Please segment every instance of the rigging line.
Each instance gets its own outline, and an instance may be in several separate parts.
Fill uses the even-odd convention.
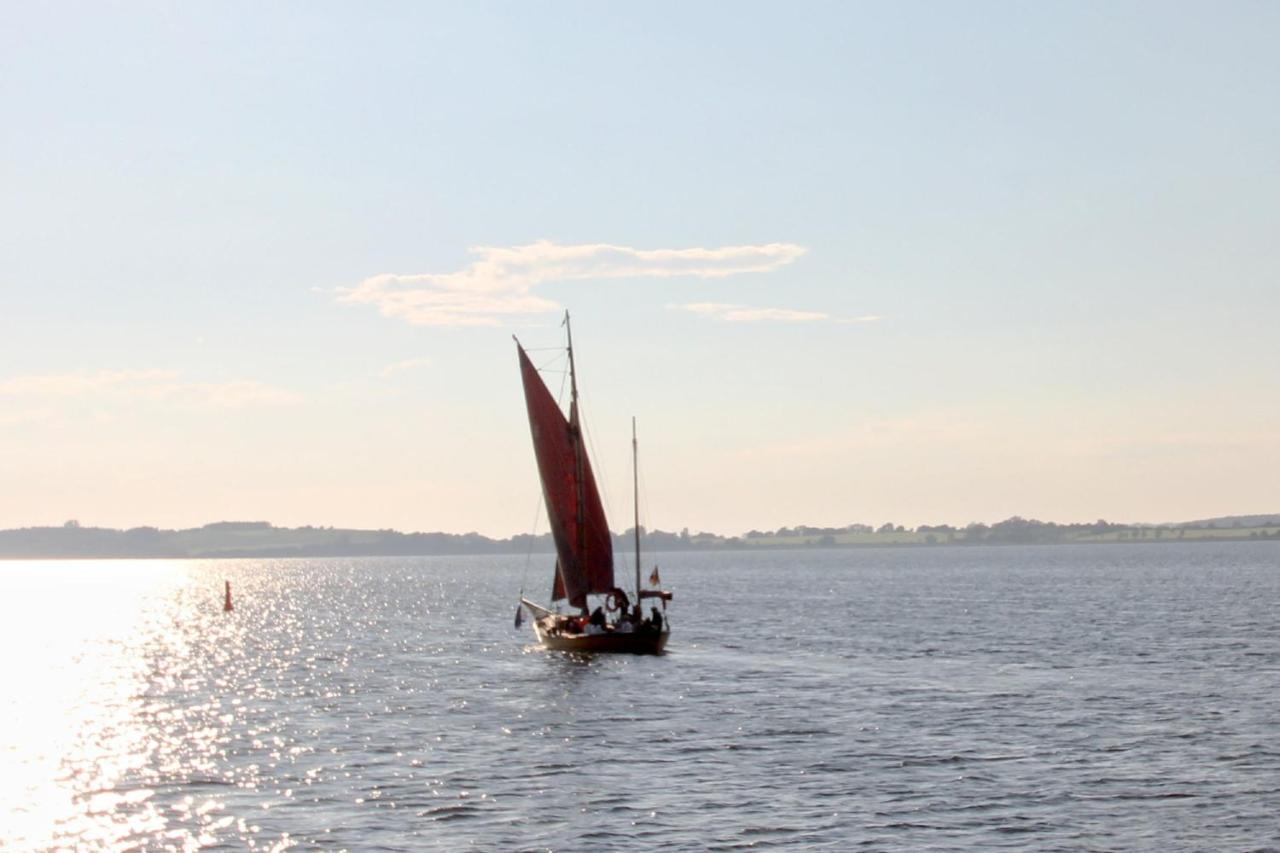
[[[561,346],[526,347],[524,352],[553,352],[558,353],[541,364],[535,364],[536,371],[540,374],[548,374],[557,375],[561,378],[560,388],[556,396],[557,402],[563,410],[566,384],[570,377],[567,347]]]
[[[568,373],[568,368],[552,368],[552,365],[556,364],[559,359],[553,359],[542,365],[535,365],[535,369],[540,373],[555,373],[563,375]]]
[[[660,528],[652,520],[650,509],[651,504],[649,495],[647,479],[642,469],[640,474],[641,508],[645,534],[644,538],[651,542],[657,541],[652,538],[652,534]],[[657,567],[658,559],[656,551],[652,546],[649,551],[650,561]]]
[[[540,494],[537,499],[534,522],[531,531],[529,545],[522,574],[520,590],[522,598],[528,573],[531,564],[532,554],[536,544],[538,527],[540,522],[543,505],[543,499]]]
[[[567,364],[561,367],[553,369],[553,366],[563,361],[563,353],[558,357],[553,357],[547,360],[541,365],[536,367],[538,372],[557,373],[562,373],[567,372]]]
[[[651,528],[648,522],[649,514],[648,508],[649,504],[646,479],[643,466],[637,466],[637,474],[638,486],[639,522],[642,533],[641,540],[642,544],[647,540],[652,541],[650,536]],[[650,555],[652,560],[652,548],[650,548]]]
[[[567,364],[557,368],[552,367],[565,359],[564,347],[542,347],[535,350],[548,350],[555,349],[560,351],[560,355],[549,360],[544,364],[535,366],[535,370],[540,374],[548,374],[557,375],[561,377],[560,389],[556,396],[557,403],[563,410],[565,384],[570,376]],[[526,353],[534,350],[526,349]]]
[[[551,367],[559,362],[567,361],[565,349],[563,346],[557,347],[525,347],[521,346],[526,354],[535,353],[542,353],[555,351],[556,355],[545,357],[545,361],[541,364],[536,363],[536,369],[540,372],[558,372],[561,370],[567,370],[567,364],[555,371],[551,371]]]
[[[594,469],[596,482],[604,504],[614,510],[618,509],[612,500],[607,476],[598,463],[601,458],[594,441],[594,435],[580,389],[579,402],[579,420],[580,428],[587,441],[587,448],[589,456],[597,461]],[[616,562],[621,561],[623,571],[630,570],[630,565],[626,556],[626,549],[613,548],[616,570]],[[617,518],[617,512],[609,512],[607,515]],[[610,528],[609,535],[612,544],[613,532]]]
[[[559,391],[557,395],[557,404],[563,409],[566,386],[570,377],[569,371],[565,370],[561,375],[561,382]]]
[[[643,518],[647,518],[649,503],[648,486],[645,465],[638,465],[638,471],[639,487],[641,502],[641,510]]]
[[[547,367],[543,368],[538,368],[539,372],[547,371],[545,372],[559,374],[561,379],[560,388],[557,394],[557,403],[563,411],[565,388],[570,376],[569,366],[567,362],[567,350],[563,347],[557,347],[560,351],[560,355],[547,362]],[[563,360],[565,361],[564,366],[556,370],[549,370],[550,366]]]

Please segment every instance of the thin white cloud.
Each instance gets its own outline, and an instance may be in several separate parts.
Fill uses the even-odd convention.
[[[804,247],[787,243],[701,248],[644,250],[606,244],[560,245],[546,240],[526,245],[509,247],[476,247],[470,250],[480,258],[457,272],[406,275],[384,274],[367,278],[354,287],[339,290],[341,302],[373,305],[385,316],[398,317],[416,325],[499,325],[505,318],[560,310],[559,304],[532,293],[535,287],[548,282],[634,278],[721,278],[739,274],[769,272],[794,261],[807,251]]]
[[[176,399],[188,405],[222,409],[237,409],[256,406],[268,406],[291,405],[302,402],[303,398],[301,394],[253,380],[232,380],[213,383],[193,383],[182,386],[174,391]]]
[[[0,413],[0,427],[14,427],[47,422],[54,419],[54,412],[46,409]]]
[[[737,452],[742,458],[752,460],[767,459],[832,458],[874,450],[916,446],[945,447],[1007,441],[1008,437],[998,426],[960,413],[940,411],[898,418],[872,420],[844,427],[839,433],[812,436],[796,441],[746,447]]]
[[[713,318],[722,322],[739,323],[777,322],[796,323],[829,322],[834,319],[828,313],[782,308],[758,308],[726,303],[707,303],[676,305],[668,305],[669,309],[685,311]]]
[[[184,382],[180,370],[157,370],[88,371],[16,377],[0,380],[0,395],[42,398],[78,398],[99,399],[105,397],[168,401],[179,405],[202,408],[243,408],[248,406],[293,404],[302,401],[301,394],[254,380],[241,379],[217,382]]]
[[[114,371],[100,370],[18,377],[0,380],[0,394],[42,396],[80,396],[102,392],[125,391],[142,387],[152,387],[174,381],[180,374],[175,370],[128,370]]]
[[[380,375],[384,378],[388,378],[398,373],[423,367],[430,366],[432,363],[431,359],[426,357],[418,357],[404,360],[387,365],[381,370]]]

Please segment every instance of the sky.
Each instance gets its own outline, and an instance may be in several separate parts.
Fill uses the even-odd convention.
[[[0,528],[50,524],[181,527],[228,520],[508,535],[545,530],[512,334],[535,352],[554,392],[563,382],[561,314],[570,310],[586,422],[612,526],[630,526],[630,418],[639,421],[643,520],[651,527],[733,533],[784,526],[993,522],[1016,514],[1050,521],[1167,521],[1280,510],[1280,108],[1280,4],[1260,2],[864,3],[57,3],[0,5]]]

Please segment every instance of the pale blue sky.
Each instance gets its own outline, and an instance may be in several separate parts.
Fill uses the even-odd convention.
[[[228,518],[509,534],[528,530],[538,498],[510,333],[537,347],[558,342],[556,305],[573,310],[588,409],[617,528],[626,525],[628,418],[641,418],[650,524],[731,532],[801,523],[992,521],[1016,513],[1055,520],[1162,520],[1280,509],[1280,349],[1273,329],[1280,311],[1280,5],[1156,3],[784,4],[5,4],[0,16],[0,527],[59,522],[176,526]],[[349,297],[377,275],[439,276],[468,270],[475,247],[528,247],[543,239],[561,248],[607,244],[644,252],[699,249],[750,259],[748,273],[658,276],[671,269],[641,253],[641,268],[562,279],[539,258],[534,284],[476,280],[548,309],[493,315],[494,326],[425,325]],[[796,312],[759,315],[681,309],[696,303]],[[759,246],[792,246],[785,258],[761,262]],[[419,293],[438,279],[396,281]]]

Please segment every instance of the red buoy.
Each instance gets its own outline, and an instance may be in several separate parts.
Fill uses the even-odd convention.
[[[233,607],[231,595],[231,586],[228,579],[225,583],[225,591],[224,612],[229,612],[233,611]]]

